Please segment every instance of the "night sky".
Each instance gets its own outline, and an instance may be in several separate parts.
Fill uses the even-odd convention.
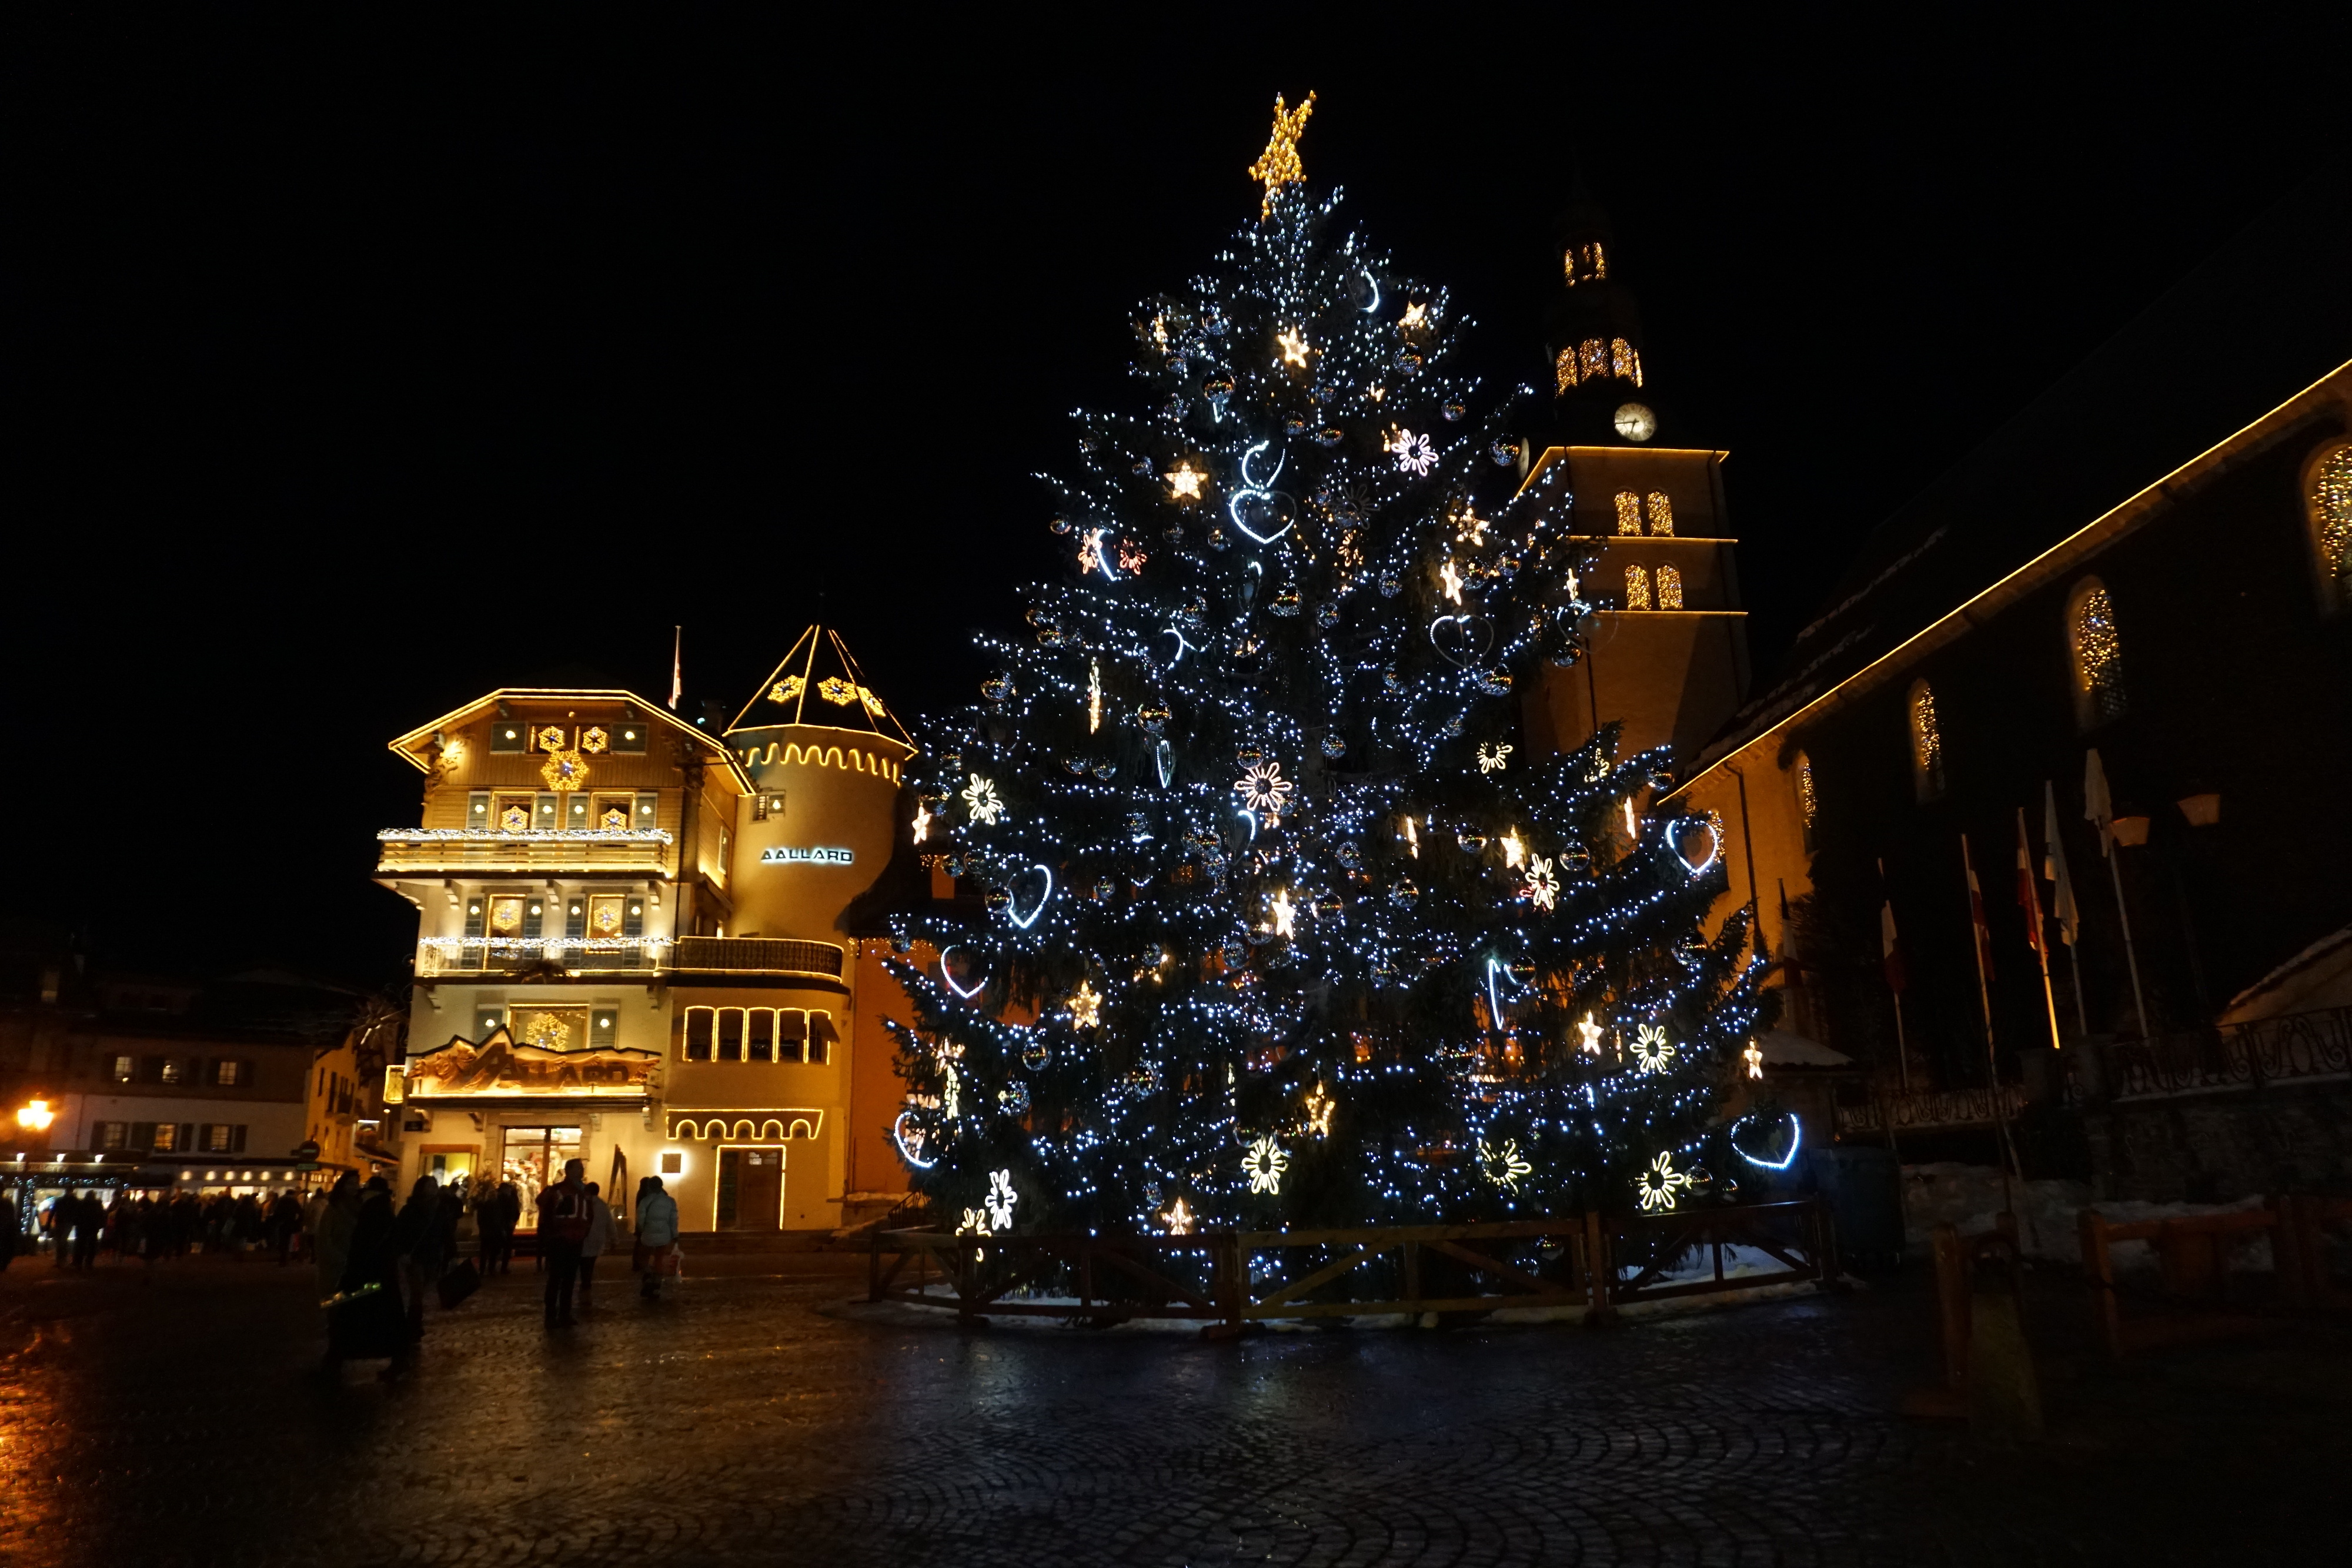
[[[1301,150],[1314,185],[1344,184],[1349,221],[1478,319],[1470,348],[1493,392],[1539,376],[1538,317],[1558,280],[1548,221],[1579,168],[1618,228],[1613,270],[1642,300],[1651,390],[1699,439],[1723,447],[1759,667],[1769,672],[1868,529],[2301,177],[2342,137],[2341,40],[2240,8],[2227,37],[2017,13],[2000,31],[1907,11],[1847,27],[1531,26],[1509,14],[1341,12],[1269,33],[1263,7],[1188,7],[1147,25],[1066,21],[1075,40],[990,10],[960,27],[881,12],[859,31],[723,32],[669,11],[512,35],[341,30],[247,12],[208,30],[16,16],[0,44],[6,212],[0,269],[12,720],[0,728],[20,829],[14,918],[68,930],[99,964],[173,971],[272,962],[371,982],[404,975],[414,914],[368,881],[377,828],[415,822],[419,777],[383,748],[388,738],[496,685],[602,680],[666,695],[673,623],[683,622],[688,696],[739,704],[810,619],[835,623],[901,713],[965,699],[982,674],[968,632],[1017,618],[1011,585],[1054,567],[1037,469],[1070,459],[1069,408],[1125,401],[1129,306],[1187,277],[1257,206],[1244,170],[1264,145],[1274,93],[1320,95]]]

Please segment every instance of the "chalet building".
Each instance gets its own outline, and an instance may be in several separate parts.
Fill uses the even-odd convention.
[[[900,770],[915,747],[835,632],[810,627],[729,724],[686,722],[660,705],[623,690],[499,689],[391,742],[425,779],[418,824],[383,831],[377,880],[418,908],[419,938],[406,1048],[383,1082],[400,1119],[404,1175],[519,1184],[526,1203],[577,1157],[624,1211],[639,1176],[661,1175],[690,1231],[834,1228],[864,1195],[902,1196],[906,1181],[889,1132],[904,1101],[883,1019],[905,1001],[883,968],[880,911],[894,875],[922,892],[900,797]]]
[[[2345,1075],[2352,970],[2352,829],[2339,805],[2352,766],[2352,214],[2340,182],[2315,184],[2239,236],[1875,531],[1772,681],[1682,763],[1678,797],[1723,819],[1731,905],[1754,904],[1775,951],[1789,956],[1789,1013],[1799,1028],[1877,1069],[1882,1084],[1984,1097],[1993,1077],[2046,1100],[2088,1106],[2087,1145],[2110,1192],[2156,1197],[2207,1196],[2346,1176],[2351,1106],[2289,1085]],[[2044,917],[2053,915],[2053,856],[2063,853],[2078,914],[2071,948],[2053,918],[2048,992],[2019,894],[2020,816],[2033,886]],[[1990,973],[1980,992],[1962,841],[1981,890]],[[2094,824],[2093,751],[2112,801],[2110,834]],[[1888,916],[1899,936],[1900,1013],[1885,959]],[[1873,1130],[1879,1110],[1855,1107],[1847,1130]]]

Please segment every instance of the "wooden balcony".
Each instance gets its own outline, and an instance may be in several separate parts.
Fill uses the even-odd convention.
[[[511,832],[468,830],[391,829],[380,831],[379,875],[422,874],[559,874],[563,873],[667,874],[674,836],[663,830],[551,830]]]
[[[845,967],[845,949],[833,943],[793,939],[697,937],[589,940],[550,937],[516,939],[432,938],[419,943],[415,973],[419,979],[454,979],[531,970],[544,979],[637,977],[649,981],[677,978],[687,984],[783,984],[818,982],[838,991]]]

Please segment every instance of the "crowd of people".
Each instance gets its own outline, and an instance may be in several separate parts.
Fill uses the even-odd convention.
[[[395,1372],[405,1366],[424,1332],[425,1299],[460,1300],[487,1275],[511,1273],[523,1208],[520,1188],[509,1180],[469,1200],[465,1184],[421,1176],[397,1207],[388,1180],[346,1173],[306,1202],[290,1189],[268,1194],[119,1194],[110,1204],[90,1191],[62,1193],[36,1215],[34,1248],[47,1241],[58,1268],[92,1269],[102,1252],[148,1264],[195,1251],[270,1252],[282,1267],[300,1258],[314,1267],[328,1316],[328,1365],[350,1359],[388,1359]],[[575,1312],[593,1310],[597,1265],[624,1235],[617,1216],[577,1159],[535,1197],[538,1260],[548,1332],[575,1325]],[[677,1207],[658,1176],[641,1179],[634,1201],[631,1261],[643,1299],[656,1300],[680,1273]],[[22,1215],[13,1197],[0,1193],[0,1269],[23,1247]],[[465,1257],[460,1226],[470,1211],[476,1235],[474,1256]]]

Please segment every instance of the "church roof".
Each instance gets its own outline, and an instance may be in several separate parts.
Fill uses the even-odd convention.
[[[1901,664],[1896,655],[1941,622],[1964,614],[1996,588],[2352,361],[2352,185],[2334,172],[2312,178],[2252,224],[1870,534],[1817,618],[1801,631],[1775,681],[1750,698],[1688,769],[1692,778],[1838,693]]]
[[[878,695],[872,691],[839,632],[811,624],[746,703],[725,732],[728,736],[782,726],[807,725],[872,733],[912,748],[911,737]]]

